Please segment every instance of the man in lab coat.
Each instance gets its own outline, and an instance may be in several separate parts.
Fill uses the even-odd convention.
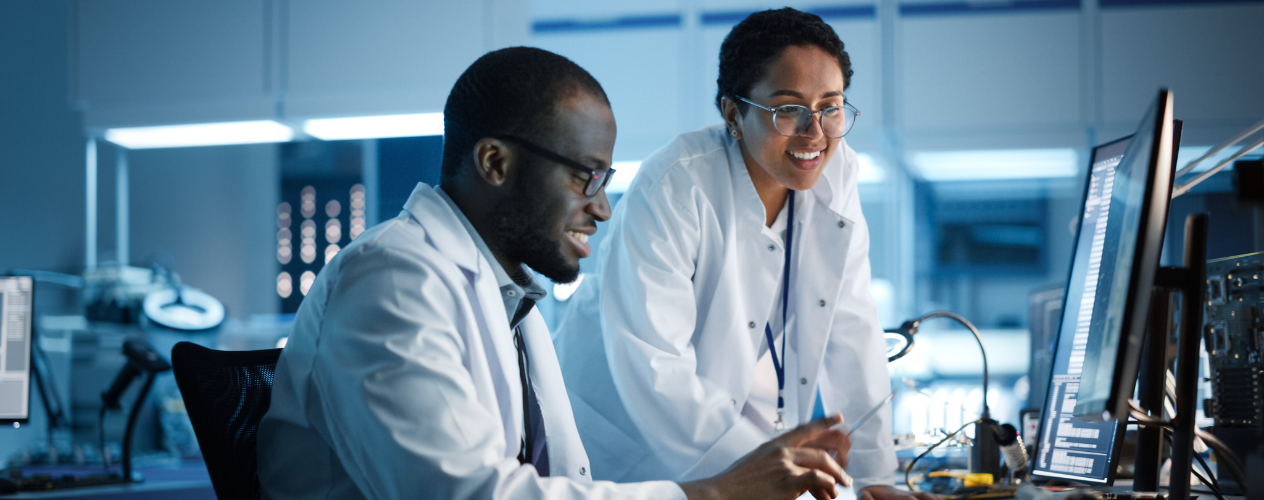
[[[304,299],[276,372],[271,407],[259,428],[259,475],[265,498],[792,498],[807,490],[822,499],[834,496],[834,484],[851,482],[830,453],[816,448],[834,448],[844,460],[848,444],[842,432],[827,430],[839,417],[808,424],[762,446],[721,475],[689,483],[661,481],[630,484],[595,481],[578,434],[547,327],[533,305],[546,294],[528,267],[560,283],[574,280],[596,222],[609,218],[610,208],[604,194],[615,137],[615,122],[603,89],[588,73],[563,57],[542,50],[518,47],[485,54],[460,76],[447,100],[441,188],[418,184],[399,216],[362,234],[324,267]]]

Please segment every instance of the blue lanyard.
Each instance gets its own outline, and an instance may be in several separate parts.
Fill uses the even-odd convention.
[[[778,430],[784,430],[785,426],[784,417],[784,406],[785,368],[784,364],[786,349],[788,300],[794,220],[794,191],[790,189],[788,200],[788,211],[785,244],[785,255],[782,280],[782,336],[781,355],[779,359],[770,323],[766,323],[765,332],[768,346],[778,381],[777,420],[774,424]]]

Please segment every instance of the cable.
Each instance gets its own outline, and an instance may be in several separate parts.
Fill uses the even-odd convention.
[[[1213,489],[1213,492],[1217,494],[1218,497],[1221,497],[1220,492],[1220,486],[1216,477],[1206,462],[1200,454],[1195,453],[1194,455],[1196,459],[1206,472],[1211,481],[1209,481],[1199,476],[1203,482]]]
[[[940,311],[927,314],[915,320],[906,323],[899,328],[906,329],[910,336],[916,334],[921,324],[926,320],[938,317],[943,317],[952,319],[957,321],[968,328],[974,336],[980,348],[982,358],[983,370],[983,393],[982,397],[983,409],[981,416],[981,420],[986,419],[990,419],[990,410],[988,404],[988,386],[989,380],[986,350],[983,343],[980,333],[976,327],[963,317],[954,313],[945,311]]]
[[[1205,461],[1198,452],[1192,455],[1199,463],[1207,474],[1206,478],[1195,468],[1191,467],[1191,473],[1196,477],[1211,490],[1213,494],[1217,496],[1218,500],[1225,500],[1221,492],[1218,481]],[[1171,433],[1162,433],[1169,447],[1173,445],[1173,438]]]
[[[1218,457],[1233,478],[1238,484],[1242,496],[1248,496],[1245,484],[1244,468],[1241,462],[1228,446],[1212,434],[1194,426],[1194,435],[1216,451]],[[1152,417],[1142,410],[1134,400],[1128,400],[1132,410],[1130,414],[1139,425],[1158,426],[1173,429],[1176,427],[1173,422]]]
[[[1212,483],[1195,469],[1191,469],[1192,474],[1200,480],[1203,484],[1207,485],[1212,492],[1217,498],[1219,500],[1226,500],[1218,488],[1212,485]]]
[[[1174,428],[1175,424],[1171,421],[1152,416],[1142,409],[1139,406],[1134,400],[1129,400],[1129,404],[1131,408],[1130,416],[1140,424],[1145,425],[1165,427],[1170,428]]]
[[[1216,476],[1211,470],[1209,466],[1200,454],[1196,453],[1194,455],[1196,459],[1207,473],[1216,487],[1219,488],[1218,478]]]
[[[104,467],[108,470],[110,466],[108,455],[105,446],[105,435],[104,422],[106,411],[105,405],[103,404],[99,413],[98,422],[98,434],[99,446]]]
[[[1205,443],[1216,451],[1219,462],[1223,462],[1225,466],[1236,481],[1242,496],[1250,498],[1246,485],[1244,470],[1242,463],[1236,455],[1229,449],[1227,445],[1212,434],[1201,429],[1195,428],[1195,435],[1203,440]]]
[[[947,435],[939,441],[932,445],[919,455],[912,460],[906,468],[905,473],[905,485],[912,491],[917,492],[922,491],[911,482],[910,475],[912,469],[917,462],[936,448],[949,440],[970,426],[976,424],[985,422],[982,418],[981,419],[966,423],[955,431]]]

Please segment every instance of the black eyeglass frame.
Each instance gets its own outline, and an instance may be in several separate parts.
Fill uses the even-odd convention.
[[[820,114],[818,121],[823,133],[824,131],[824,113],[832,108],[836,108],[845,112],[850,111],[855,114],[849,124],[845,121],[844,130],[842,135],[833,138],[841,138],[847,135],[854,126],[855,118],[859,117],[861,113],[857,108],[850,103],[844,100],[843,106],[831,106],[825,109],[817,111],[812,110],[806,106],[795,104],[789,104],[773,107],[771,108],[754,102],[742,96],[733,96],[746,103],[766,111],[773,113],[774,123],[774,128],[780,134],[791,138],[795,135],[786,134],[776,127],[776,114],[780,109],[793,107],[805,109],[807,112],[809,128],[812,116]]]
[[[536,155],[579,171],[587,173],[589,177],[583,191],[584,196],[593,197],[606,187],[616,170],[612,168],[601,170],[591,168],[525,139],[512,135],[499,135],[492,138],[508,141],[521,146],[528,151]]]

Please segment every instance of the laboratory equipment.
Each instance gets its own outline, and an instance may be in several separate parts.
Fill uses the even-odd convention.
[[[132,440],[140,410],[144,404],[157,374],[171,369],[171,365],[156,352],[147,342],[139,338],[132,338],[124,342],[123,351],[127,361],[107,391],[102,394],[102,405],[99,416],[99,421],[102,456],[107,457],[104,447],[104,420],[107,410],[121,409],[119,399],[124,392],[139,375],[146,375],[143,386],[135,401],[129,414],[123,443],[122,466],[123,471],[122,478],[125,483],[139,480],[133,475],[131,458]]]

